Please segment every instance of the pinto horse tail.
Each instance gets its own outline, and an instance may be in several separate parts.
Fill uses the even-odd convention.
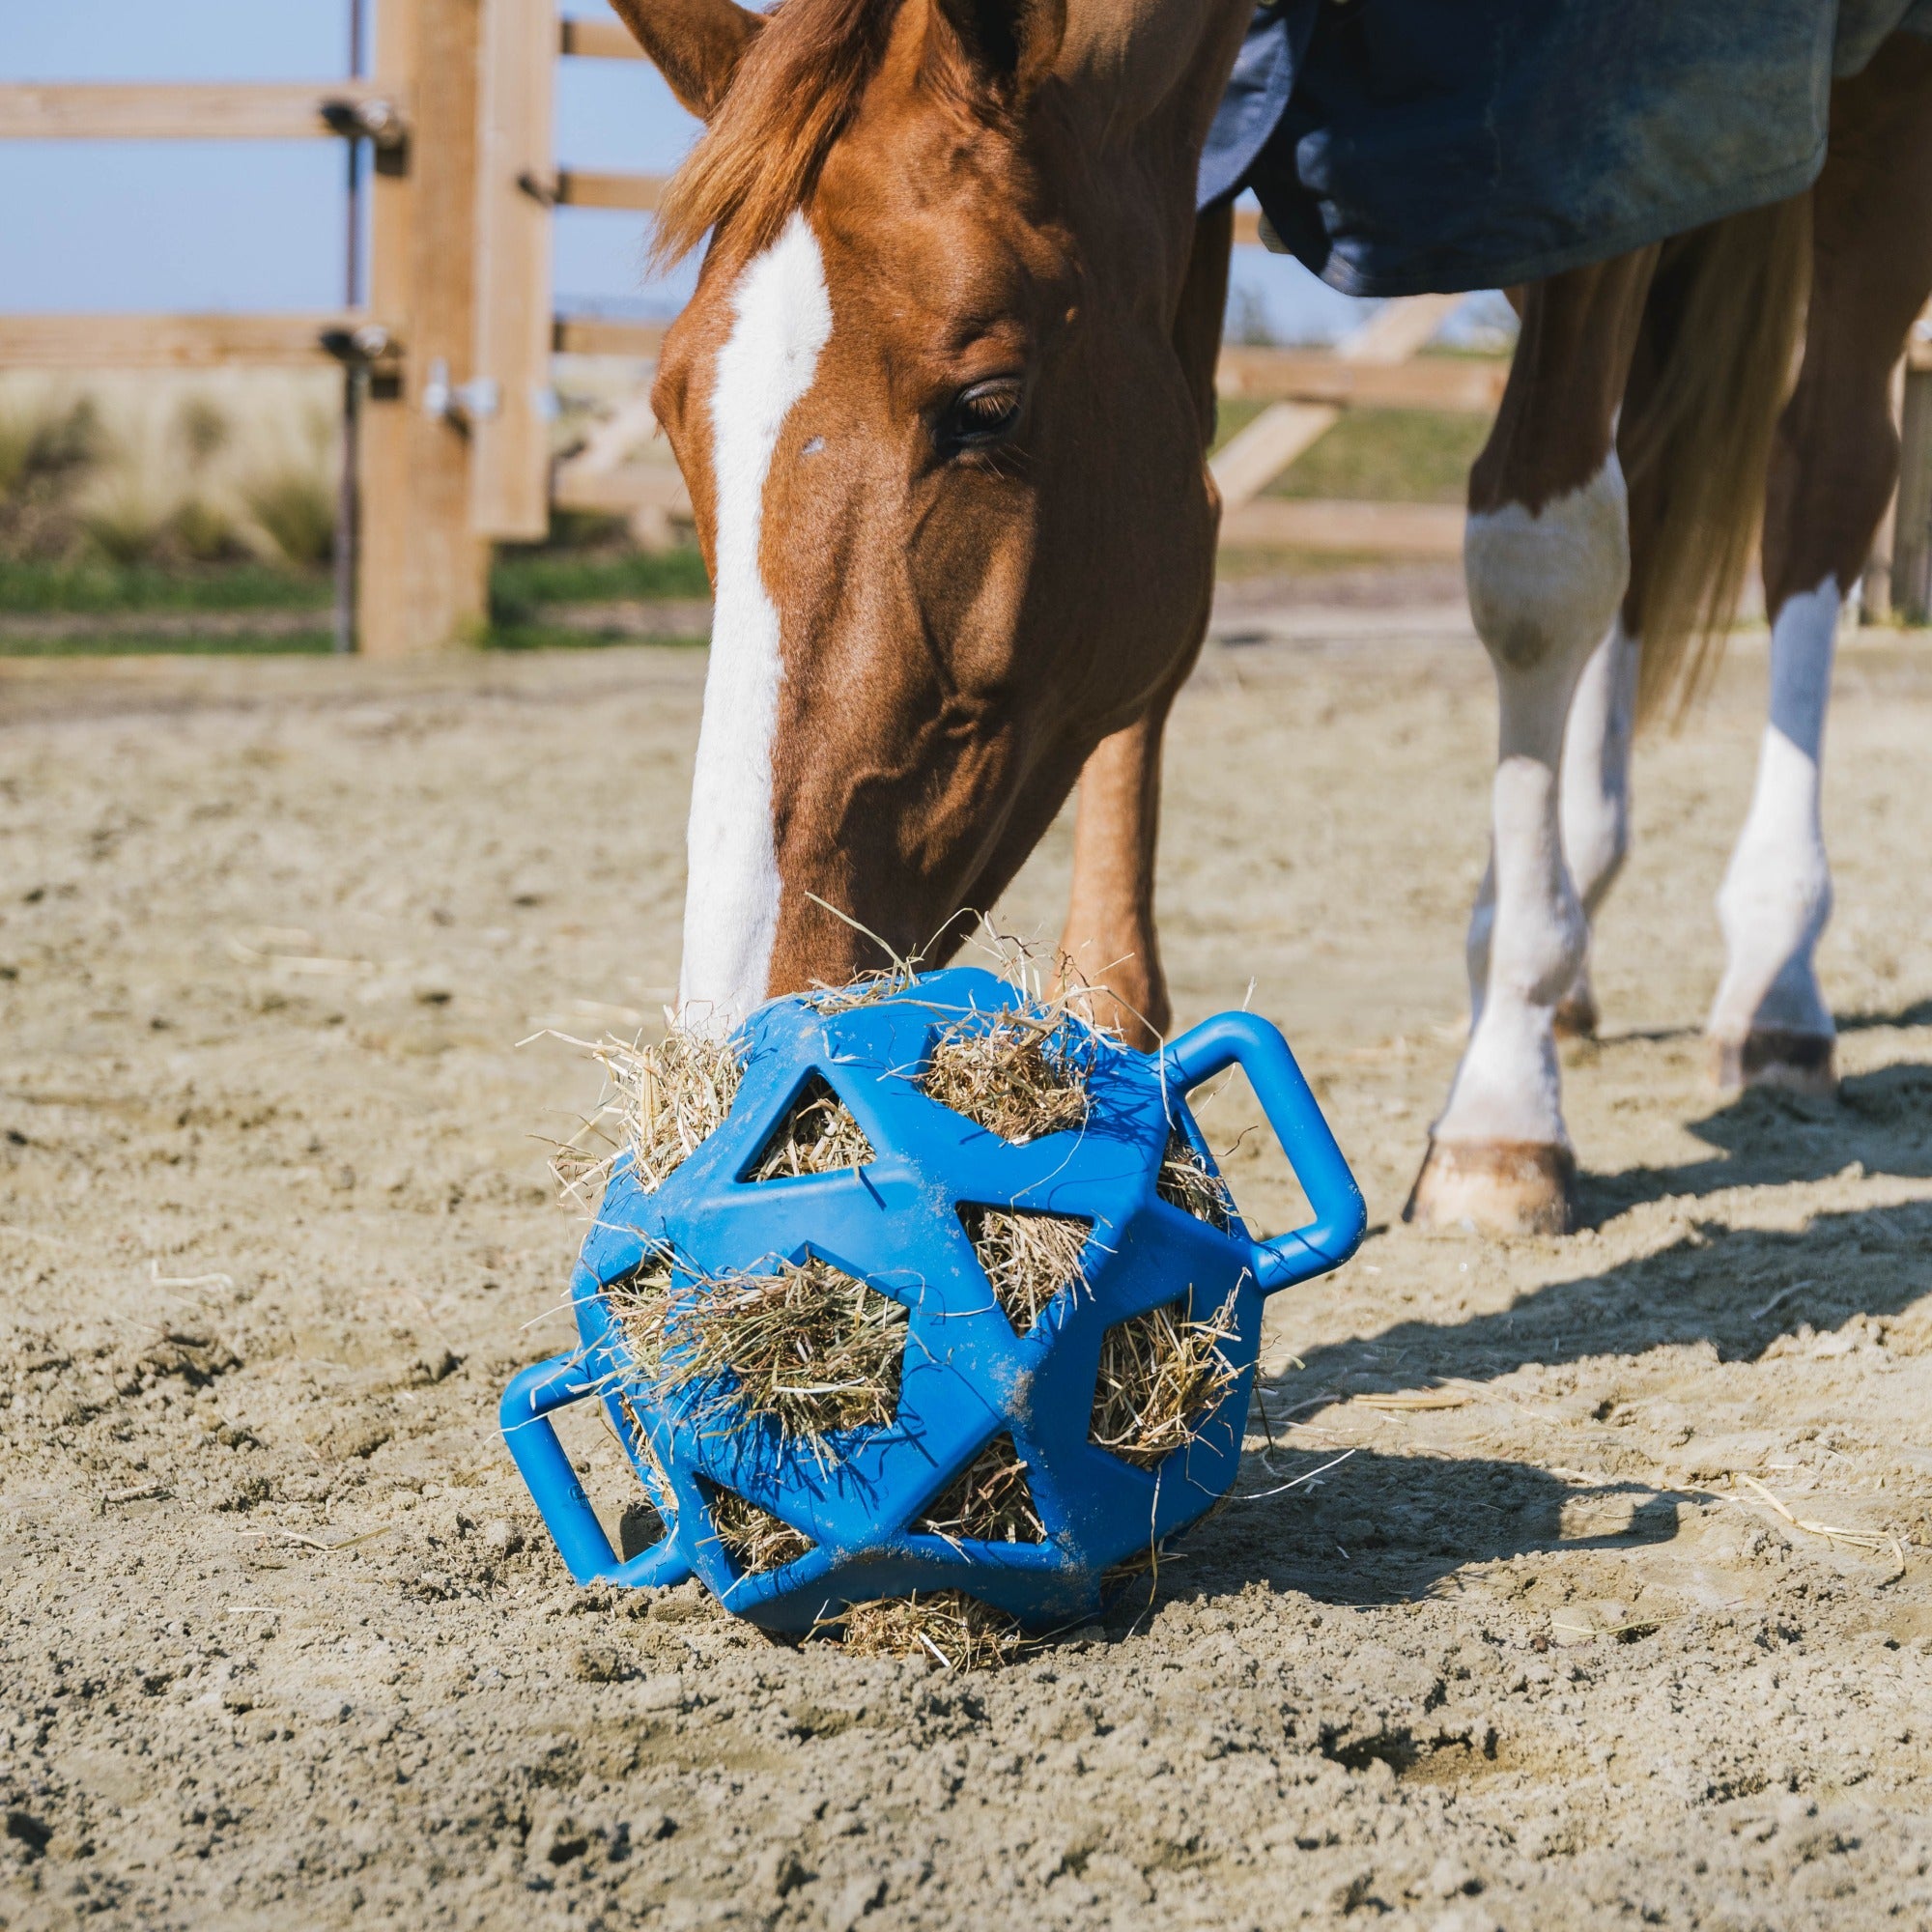
[[[1630,489],[1633,569],[1624,613],[1626,628],[1640,639],[1639,712],[1645,717],[1683,712],[1717,672],[1762,521],[1766,474],[1777,416],[1793,382],[1808,292],[1811,258],[1811,213],[1809,192],[1683,234],[1664,244],[1645,308],[1618,431],[1619,455]]]

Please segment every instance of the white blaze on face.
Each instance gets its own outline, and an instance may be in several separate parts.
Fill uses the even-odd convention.
[[[1743,1040],[1754,1026],[1831,1037],[1836,1028],[1816,978],[1813,952],[1832,911],[1832,884],[1820,815],[1822,746],[1841,601],[1835,578],[1828,577],[1814,590],[1790,597],[1776,614],[1771,640],[1771,702],[1750,808],[1717,899],[1728,964],[1708,1029],[1719,1039]]]
[[[688,828],[688,880],[679,1003],[687,1023],[723,1033],[741,1021],[764,998],[781,900],[772,814],[772,763],[781,674],[780,617],[759,570],[766,478],[786,416],[809,389],[833,325],[819,246],[802,212],[793,215],[778,242],[745,268],[733,295],[734,327],[717,357],[710,407],[717,507],[714,625]]]

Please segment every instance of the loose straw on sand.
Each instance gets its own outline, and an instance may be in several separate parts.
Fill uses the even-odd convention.
[[[839,1621],[842,1626],[841,1648],[852,1657],[901,1656],[923,1652],[947,1670],[966,1670],[1010,1662],[1026,1646],[1027,1640],[1016,1619],[958,1591],[944,1591],[867,1603],[852,1606]]]
[[[1887,1553],[1891,1554],[1902,1572],[1907,1562],[1903,1542],[1895,1535],[1851,1530],[1798,1516],[1761,1482],[1747,1473],[1735,1472],[1734,1481],[1746,1487],[1788,1523],[1802,1531],[1870,1554]]]

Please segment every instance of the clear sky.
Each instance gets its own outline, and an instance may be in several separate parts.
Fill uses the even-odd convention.
[[[71,311],[306,309],[334,307],[342,300],[343,159],[334,143],[0,143],[0,310]],[[327,78],[347,72],[349,0],[0,0],[0,80],[176,80]],[[696,130],[647,62],[560,61],[556,123],[559,164],[617,170],[668,171]],[[560,209],[555,219],[555,276],[559,308],[674,309],[680,288],[644,282],[641,265],[645,218],[629,213]],[[1363,306],[1326,289],[1297,264],[1238,249],[1236,300],[1260,304],[1276,332],[1300,340],[1345,330]],[[611,17],[601,0],[565,0],[564,13]]]

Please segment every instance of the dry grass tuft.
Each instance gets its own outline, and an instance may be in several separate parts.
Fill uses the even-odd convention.
[[[736,1097],[744,1069],[728,1043],[705,1034],[672,1025],[662,1041],[651,1044],[609,1038],[597,1043],[578,1041],[604,1066],[608,1083],[607,1098],[582,1130],[605,1138],[608,1151],[599,1155],[575,1137],[556,1149],[552,1167],[567,1197],[590,1208],[618,1159],[628,1151],[641,1190],[651,1194],[724,1122]],[[614,1118],[618,1129],[613,1142],[605,1124]]]
[[[814,1256],[800,1264],[782,1260],[772,1273],[735,1272],[699,1280],[690,1300],[674,1299],[668,1268],[650,1267],[608,1294],[635,1358],[661,1384],[678,1388],[728,1378],[732,1387],[715,1400],[715,1419],[771,1418],[787,1436],[815,1440],[839,1431],[890,1425],[895,1413],[908,1320],[904,1306]]]
[[[1208,1320],[1188,1320],[1185,1297],[1115,1325],[1103,1339],[1090,1435],[1094,1444],[1138,1466],[1151,1468],[1198,1438],[1200,1420],[1229,1393],[1239,1376],[1220,1346],[1236,1336],[1233,1294]]]
[[[1210,1170],[1202,1156],[1181,1132],[1171,1132],[1157,1179],[1157,1197],[1226,1233],[1231,1229],[1235,1214],[1233,1197],[1224,1180]]]
[[[1016,1334],[1026,1335],[1062,1290],[1086,1286],[1080,1260],[1093,1228],[1088,1220],[1070,1216],[962,1205],[960,1217],[1002,1311],[1007,1315]]]
[[[1081,1046],[1085,1030],[1062,1011],[1037,1015],[1020,1009],[1007,1009],[989,1019],[974,1015],[952,1026],[935,1044],[922,1086],[927,1095],[1012,1143],[1021,1144],[1047,1134],[1084,1126],[1089,1111]]]
[[[1045,1540],[1044,1527],[1035,1506],[1026,1475],[1027,1464],[1019,1456],[1011,1435],[1004,1433],[993,1439],[914,1525],[917,1530],[948,1539],[1038,1544]]]
[[[715,1535],[721,1546],[746,1575],[764,1575],[781,1568],[812,1549],[810,1540],[768,1511],[728,1490],[711,1487],[708,1497]]]
[[[641,1372],[654,1380],[661,1373],[666,1321],[670,1306],[673,1289],[671,1259],[668,1250],[660,1249],[649,1251],[634,1269],[604,1287],[603,1295],[623,1335],[628,1350]],[[637,1438],[647,1450],[648,1438],[639,1425]]]
[[[890,967],[867,970],[851,982],[837,986],[818,981],[804,1000],[811,1009],[825,1016],[874,1005],[910,989],[916,983],[921,970],[918,959],[895,959]]]
[[[876,1157],[873,1148],[847,1106],[822,1077],[814,1074],[803,1090],[783,1124],[768,1145],[748,1178],[753,1181],[828,1173],[861,1166]]]
[[[1029,1642],[1016,1619],[958,1591],[942,1592],[881,1600],[852,1606],[843,1616],[841,1648],[854,1657],[923,1655],[950,1671],[997,1666],[1013,1661]]]

